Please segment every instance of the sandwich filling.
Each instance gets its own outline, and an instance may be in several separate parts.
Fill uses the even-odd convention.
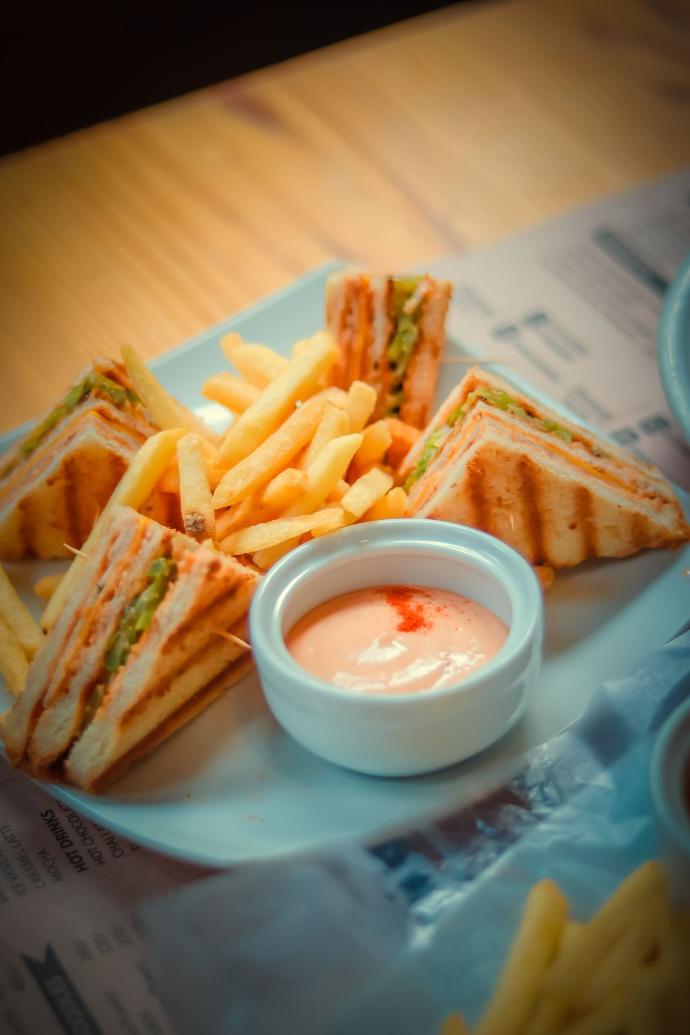
[[[170,585],[178,574],[176,562],[164,556],[154,559],[148,569],[146,585],[130,602],[124,610],[118,627],[109,642],[105,652],[104,665],[106,671],[112,675],[125,664],[133,647],[137,643],[144,631],[150,627],[157,609],[165,596]]]
[[[392,318],[395,324],[395,328],[386,352],[390,373],[389,389],[386,398],[385,416],[398,416],[403,400],[403,388],[407,370],[419,337],[419,320],[424,290],[422,286],[423,278],[418,276],[392,278]]]
[[[163,556],[153,560],[148,568],[146,585],[130,602],[123,611],[121,619],[106,648],[103,664],[106,676],[94,685],[85,704],[80,730],[81,733],[91,722],[100,706],[109,683],[118,671],[125,665],[134,646],[149,627],[158,608],[177,574],[177,567],[174,561]]]
[[[118,383],[100,372],[91,371],[77,384],[72,387],[63,399],[37,426],[22,444],[21,449],[22,456],[28,456],[36,450],[51,431],[66,417],[70,415],[83,400],[93,393],[97,393],[106,397],[118,408],[122,408],[128,403],[133,405],[140,402],[139,398],[133,390]]]
[[[404,487],[407,492],[423,476],[454,428],[460,425],[475,403],[480,400],[503,411],[508,412],[532,428],[553,434],[568,444],[573,442],[574,437],[571,431],[553,420],[543,418],[532,412],[502,389],[480,386],[467,394],[464,402],[449,414],[444,424],[437,428],[427,437],[415,466],[405,481]],[[602,456],[602,452],[583,439],[578,439],[593,456]]]
[[[70,416],[83,401],[94,394],[105,398],[118,408],[123,409],[127,404],[136,405],[140,403],[139,397],[131,388],[127,387],[98,371],[90,371],[84,378],[70,389],[65,396],[29,434],[19,447],[12,459],[0,472],[0,479],[5,479],[17,468],[21,461],[29,457],[39,448],[50,433],[65,419]]]

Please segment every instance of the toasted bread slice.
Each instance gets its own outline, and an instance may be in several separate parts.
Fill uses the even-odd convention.
[[[85,541],[94,523],[135,454],[147,437],[156,431],[144,408],[133,400],[131,386],[121,365],[97,360],[88,374],[102,376],[121,389],[122,402],[118,405],[98,388],[91,389],[72,409],[61,416],[38,437],[36,428],[29,432],[0,462],[0,559],[18,559],[31,555],[43,558],[70,556],[68,547],[79,548]],[[62,412],[59,404],[54,413]]]
[[[326,323],[340,349],[340,359],[334,374],[334,382],[345,389],[356,379],[363,380],[377,389],[377,401],[373,419],[394,415],[418,428],[425,426],[431,413],[444,341],[445,319],[451,295],[451,284],[428,277],[403,278],[347,271],[330,276],[326,286]],[[395,337],[400,318],[406,306],[417,335],[403,362],[391,360],[390,349]]]
[[[689,530],[672,487],[658,469],[538,404],[498,375],[472,369],[444,403],[401,467],[400,474],[408,489],[408,514],[465,523],[494,534],[519,550],[532,563],[568,568],[590,557],[623,557],[647,547],[675,547],[688,540]]]
[[[83,787],[100,786],[122,770],[125,760],[139,756],[145,744],[153,744],[182,722],[184,716],[198,713],[201,700],[210,700],[205,686],[227,671],[227,685],[248,654],[244,619],[259,574],[232,558],[204,548],[188,538],[125,507],[116,507],[85,567],[79,591],[64,608],[30,669],[26,689],[5,719],[3,737],[9,761],[33,774],[64,777]],[[118,633],[138,600],[150,590],[153,562],[159,563],[164,557],[168,575],[155,606],[127,653],[110,655]],[[237,630],[241,638],[225,638],[226,630]]]

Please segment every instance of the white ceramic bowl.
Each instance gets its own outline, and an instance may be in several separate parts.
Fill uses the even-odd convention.
[[[517,552],[493,537],[464,526],[423,519],[402,519],[360,524],[305,544],[287,555],[268,572],[254,596],[250,613],[250,635],[260,679],[270,708],[283,727],[306,748],[334,763],[365,773],[386,776],[407,776],[441,769],[477,753],[501,737],[518,719],[539,672],[543,634],[542,590],[531,568]],[[495,658],[460,683],[439,689],[403,695],[358,694],[321,681],[302,668],[290,654],[283,639],[298,620],[320,603],[355,589],[392,584],[405,584],[439,588],[465,595],[493,611],[509,627],[509,635]]]
[[[686,440],[690,443],[690,253],[681,266],[665,297],[659,325],[658,340],[658,358],[662,384],[670,407],[683,430]]]
[[[683,904],[690,904],[690,813],[684,799],[684,783],[688,778],[688,768],[690,764],[690,698],[671,714],[658,734],[651,760],[651,789],[662,853],[670,875],[675,896]]]

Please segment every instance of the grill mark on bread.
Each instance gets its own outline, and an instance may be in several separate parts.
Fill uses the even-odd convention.
[[[524,516],[531,547],[531,563],[550,563],[544,543],[543,525],[541,509],[541,489],[538,468],[527,458],[523,456],[517,464],[517,474],[520,482],[523,499],[532,501],[532,505],[524,507]]]
[[[13,761],[14,765],[26,758],[36,725],[44,709],[46,693],[51,689],[50,683],[54,669],[53,667],[47,674],[43,681],[43,689],[36,701],[27,720],[25,737],[21,752],[17,754],[17,761]],[[54,659],[54,665],[59,666],[65,649],[64,645],[69,644],[76,625],[80,620],[81,615],[78,608],[74,608],[67,627],[64,631],[62,638],[63,647]],[[101,568],[105,567],[109,551],[116,537],[112,535],[108,547],[104,552]],[[62,686],[68,673],[71,669],[66,666],[63,675],[54,692],[58,692]]]
[[[110,784],[127,770],[133,762],[144,756],[202,711],[227,689],[250,671],[253,667],[252,654],[246,653],[233,660],[208,684],[200,689],[153,730],[89,784],[87,789],[98,792]],[[231,672],[233,676],[229,685],[228,680]]]
[[[575,491],[575,497],[576,527],[579,528],[582,547],[583,559],[597,556],[596,530],[593,516],[592,495],[585,486],[578,486]]]
[[[477,457],[470,461],[467,467],[467,487],[473,509],[473,519],[479,529],[490,532],[490,521],[488,513],[488,504],[485,486],[487,475],[485,466],[481,458]]]
[[[18,508],[20,519],[20,536],[21,540],[25,545],[27,553],[33,551],[35,544],[34,540],[35,532],[33,518],[31,512],[31,496],[20,501]]]
[[[92,643],[99,627],[98,615],[104,607],[108,606],[118,589],[116,576],[126,570],[128,557],[137,553],[145,532],[145,522],[140,521],[135,531],[130,550],[119,562],[114,572],[110,567],[110,555],[117,541],[118,535],[112,537],[102,557],[96,577],[97,587],[107,570],[109,577],[108,586],[100,593],[96,607],[91,609],[90,620],[84,624],[84,634],[78,642],[71,647],[72,661],[65,666],[62,679],[51,694],[49,704],[56,702],[69,692],[69,683],[79,663],[81,651]],[[80,722],[87,702],[96,686],[102,681],[102,665],[97,676],[82,692],[81,713],[79,717]],[[74,620],[69,629],[70,637],[74,627]]]
[[[236,581],[231,584],[219,587],[219,591],[213,600],[206,604],[202,610],[190,616],[165,643],[161,650],[162,655],[170,653],[183,642],[196,625],[203,625],[212,612],[220,607],[236,589]],[[177,674],[176,671],[162,676],[148,685],[145,694],[139,696],[121,716],[119,722],[123,725],[135,718],[138,713],[148,707],[150,700],[163,695]],[[206,651],[217,634],[210,628],[196,650],[184,660],[185,667],[190,667],[198,657]],[[235,619],[232,624],[236,625],[240,619]]]

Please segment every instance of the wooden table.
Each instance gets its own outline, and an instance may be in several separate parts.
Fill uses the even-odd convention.
[[[607,192],[615,192],[690,161],[690,4],[676,0],[525,0],[452,9],[396,26],[19,153],[0,162],[2,363],[0,429],[39,415],[95,353],[114,352],[127,340],[150,358],[328,259],[338,256],[389,269],[424,263],[444,254],[481,246]]]

